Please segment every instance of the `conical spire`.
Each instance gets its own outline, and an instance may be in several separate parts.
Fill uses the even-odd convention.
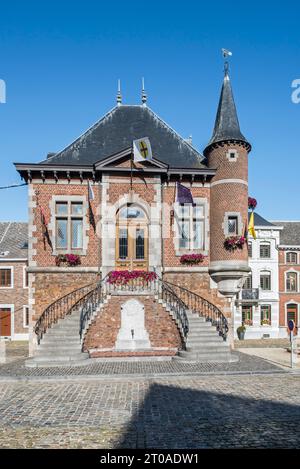
[[[228,71],[228,66],[224,68],[225,73],[220,98],[217,113],[215,124],[212,137],[204,151],[206,155],[211,145],[227,141],[233,141],[244,142],[250,149],[251,147],[249,143],[241,132],[231,86]]]

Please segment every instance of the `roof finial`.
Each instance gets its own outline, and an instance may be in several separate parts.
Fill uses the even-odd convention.
[[[225,58],[224,65],[224,73],[225,77],[228,77],[229,71],[229,63],[227,59],[228,57],[232,56],[232,52],[226,49],[222,48],[222,53],[224,60]]]
[[[146,107],[147,99],[147,95],[145,91],[145,85],[144,76],[142,79],[142,104],[145,108]]]
[[[118,79],[118,86],[117,101],[117,106],[120,106],[122,103],[121,86],[121,81],[122,80]]]

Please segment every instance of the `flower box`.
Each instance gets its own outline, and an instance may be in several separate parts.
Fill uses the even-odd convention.
[[[180,263],[183,264],[192,265],[196,265],[202,262],[203,262],[205,256],[202,254],[185,254],[180,257]]]
[[[76,266],[81,264],[80,256],[72,254],[60,254],[56,256],[55,260],[56,266],[66,265],[67,266],[71,267]]]
[[[238,248],[241,249],[245,243],[246,242],[246,238],[243,236],[230,236],[232,237],[227,237],[224,242],[224,245],[227,250],[231,250],[232,251]]]
[[[154,272],[139,270],[133,271],[125,270],[123,271],[112,271],[108,274],[107,283],[114,285],[125,285],[139,278],[142,282],[151,282],[157,279],[157,274]]]

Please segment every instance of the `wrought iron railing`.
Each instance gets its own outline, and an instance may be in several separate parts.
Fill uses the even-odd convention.
[[[80,307],[82,302],[87,294],[93,289],[95,283],[91,283],[80,288],[72,291],[60,298],[55,301],[46,308],[36,323],[34,329],[34,331],[37,336],[38,345],[40,342],[48,328],[49,328],[59,320],[63,318],[67,315],[72,313],[76,309]]]
[[[81,308],[80,317],[79,332],[80,340],[82,340],[89,321],[94,313],[104,301],[109,293],[109,285],[106,281],[106,277],[100,281],[95,288],[86,295],[82,304]]]
[[[165,282],[159,278],[158,287],[158,295],[162,300],[171,310],[175,318],[179,324],[184,340],[186,339],[189,331],[189,325],[187,313],[188,307],[170,286]]]
[[[199,295],[185,288],[170,282],[164,281],[164,283],[172,289],[183,302],[188,309],[204,318],[215,326],[221,337],[223,337],[224,341],[227,339],[227,335],[229,330],[228,322],[226,318],[219,308],[215,305]]]
[[[242,289],[241,292],[241,299],[244,300],[258,300],[259,298],[259,290],[258,288],[254,288],[252,289]]]

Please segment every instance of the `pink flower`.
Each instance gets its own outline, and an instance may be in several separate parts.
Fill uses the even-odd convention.
[[[204,255],[202,254],[185,254],[180,257],[180,262],[183,264],[197,264],[204,261]]]
[[[257,204],[257,202],[255,198],[249,197],[248,198],[248,208],[252,209],[253,211],[256,208]]]

